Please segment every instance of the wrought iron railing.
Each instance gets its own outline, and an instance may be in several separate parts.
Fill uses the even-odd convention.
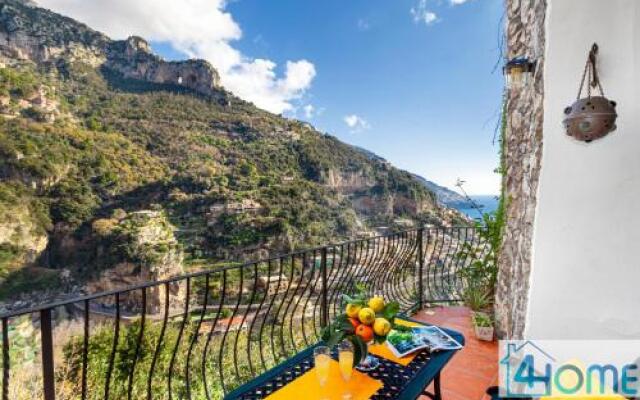
[[[485,247],[473,228],[458,228],[419,229],[312,249],[243,265],[217,268],[110,292],[97,294],[0,316],[2,327],[2,400],[43,399],[183,399],[222,398],[225,393],[316,341],[321,327],[342,310],[341,293],[352,292],[356,285],[399,302],[406,313],[431,303],[459,301],[464,284],[460,273],[469,263],[464,246]]]

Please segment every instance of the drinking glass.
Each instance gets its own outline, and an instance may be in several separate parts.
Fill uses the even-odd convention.
[[[314,349],[314,358],[315,368],[318,379],[321,389],[325,389],[324,388],[328,381],[331,356],[329,347],[325,346],[319,346]]]
[[[348,341],[344,341],[338,345],[339,365],[341,375],[346,384],[348,384],[351,378],[353,370],[354,355],[354,351],[352,343]],[[347,386],[345,393],[343,395],[343,400],[348,400],[352,398],[350,391]]]

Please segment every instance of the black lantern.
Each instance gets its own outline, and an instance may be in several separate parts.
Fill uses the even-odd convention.
[[[528,84],[535,69],[536,63],[531,61],[526,57],[517,57],[508,61],[504,67],[504,72],[506,79],[506,84],[508,89],[522,87]]]
[[[616,102],[607,99],[604,95],[597,71],[596,66],[596,58],[598,50],[598,46],[594,43],[590,52],[588,58],[582,78],[577,98],[575,102],[564,110],[565,115],[564,124],[567,135],[571,136],[578,140],[584,141],[588,143],[595,139],[602,138],[617,128],[615,123],[617,118],[616,108]],[[580,98],[585,81],[588,77],[587,92],[587,97]],[[596,88],[600,91],[600,96],[591,96],[591,88]]]

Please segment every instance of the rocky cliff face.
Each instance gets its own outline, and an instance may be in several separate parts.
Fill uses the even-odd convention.
[[[10,246],[17,249],[21,252],[22,261],[29,264],[34,263],[38,257],[46,247],[48,243],[48,238],[45,232],[41,231],[38,226],[37,222],[33,220],[29,208],[23,203],[12,208],[11,212],[0,212],[0,245]]]
[[[0,3],[0,53],[6,57],[13,59],[26,59],[38,62],[45,62],[54,61],[63,57],[69,60],[75,60],[80,59],[95,66],[103,62],[106,58],[104,52],[109,40],[106,36],[92,30],[84,25],[67,18],[18,0],[5,0]]]
[[[364,170],[356,171],[347,171],[332,169],[330,169],[322,174],[322,182],[330,188],[336,189],[347,192],[358,190],[365,190],[375,185],[375,179]]]
[[[186,87],[199,93],[210,96],[218,94],[221,89],[219,76],[216,70],[206,60],[192,60],[167,62],[152,53],[148,44],[144,39],[134,36],[122,41],[109,42],[107,53],[107,57],[105,65],[123,74],[125,78],[137,79],[162,84],[168,84]]]
[[[142,210],[131,213],[122,213],[113,218],[95,220],[92,225],[93,236],[101,243],[97,246],[97,256],[101,258],[107,257],[113,259],[108,263],[114,266],[105,270],[96,278],[89,281],[85,288],[90,293],[107,291],[122,287],[137,285],[145,282],[161,280],[181,274],[183,270],[183,255],[181,247],[174,235],[175,227],[169,223],[164,213],[150,210]],[[147,295],[147,313],[158,313],[163,307],[164,301],[159,289],[157,288]],[[124,293],[121,298],[123,305],[129,309],[139,309],[143,303],[140,291]],[[178,286],[176,286],[171,300],[179,304],[181,300]],[[110,305],[111,298],[102,299],[104,305]],[[113,249],[125,249],[115,254]]]
[[[71,61],[79,60],[94,67],[103,66],[113,69],[127,78],[143,80],[155,83],[182,86],[207,96],[218,95],[221,91],[218,72],[205,60],[194,60],[167,62],[152,53],[147,42],[140,37],[131,37],[122,41],[113,41],[106,36],[70,19],[18,0],[5,0],[0,3],[0,54],[6,59],[15,59],[30,60],[40,64],[45,63],[54,63],[60,60]]]

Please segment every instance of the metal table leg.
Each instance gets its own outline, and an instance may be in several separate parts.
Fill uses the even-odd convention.
[[[442,400],[441,390],[440,373],[439,371],[438,373],[434,379],[434,393],[431,393],[425,390],[422,393],[431,399],[436,400]]]

